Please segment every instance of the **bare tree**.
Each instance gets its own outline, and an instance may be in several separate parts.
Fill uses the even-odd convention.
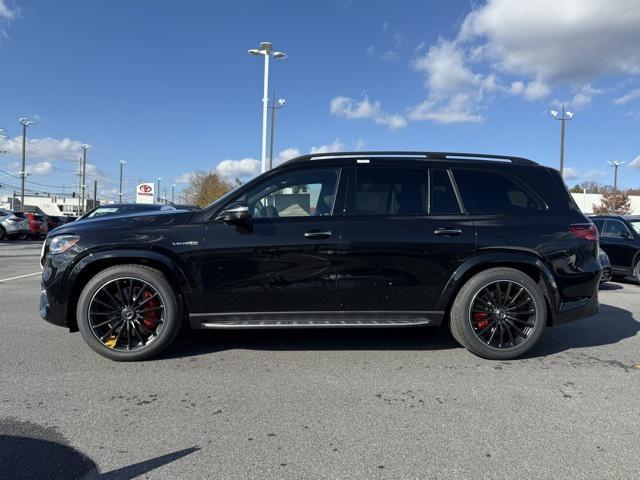
[[[623,215],[629,214],[631,211],[631,205],[628,193],[625,191],[616,191],[610,190],[603,193],[600,205],[592,205],[593,213],[597,214],[612,213]]]
[[[188,187],[185,190],[187,197],[192,202],[201,207],[203,207],[209,204],[234,188],[232,184],[220,177],[217,173],[213,172],[196,171],[191,177]]]

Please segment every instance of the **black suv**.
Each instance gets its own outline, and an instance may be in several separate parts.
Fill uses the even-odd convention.
[[[538,341],[545,327],[595,314],[598,307],[597,291],[601,271],[596,228],[576,207],[557,171],[523,158],[473,154],[409,152],[352,152],[306,155],[292,160],[254,179],[199,211],[173,211],[90,219],[61,226],[50,235],[43,247],[43,284],[39,311],[45,320],[79,332],[97,353],[115,360],[138,360],[153,357],[170,344],[184,322],[194,329],[305,328],[448,326],[458,342],[476,355],[492,359],[511,359],[523,354]]]
[[[600,233],[600,242],[601,248],[605,251],[609,258],[611,265],[612,274],[618,276],[635,276],[640,282],[640,216],[623,216],[611,214],[613,215],[594,215],[590,217]]]

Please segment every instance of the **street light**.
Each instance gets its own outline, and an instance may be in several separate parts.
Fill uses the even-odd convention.
[[[120,163],[120,168],[119,189],[119,203],[122,203],[123,199],[123,170],[124,166],[127,162],[123,160],[122,160],[118,163]]]
[[[565,129],[565,125],[566,121],[570,121],[573,117],[573,113],[565,110],[565,106],[566,105],[562,104],[562,112],[560,113],[555,110],[551,110],[550,113],[555,119],[561,121],[561,135],[560,158],[560,174],[563,179],[564,161],[564,149]]]
[[[87,213],[85,212],[86,204],[86,158],[88,149],[92,148],[92,146],[88,144],[82,144],[81,147],[83,150],[82,164],[81,179],[81,197],[80,201],[81,209],[82,214]]]
[[[22,164],[20,173],[21,185],[21,209],[25,211],[24,202],[25,180],[26,176],[26,136],[27,128],[31,125],[36,123],[31,121],[27,118],[20,118],[19,122],[22,126]]]
[[[156,201],[159,205],[160,201],[160,182],[162,179],[162,177],[158,177],[157,180],[157,190]]]
[[[284,107],[286,100],[283,98],[278,99],[276,107],[276,103],[275,98],[276,96],[274,91],[273,94],[272,105],[268,108],[271,108],[271,119],[270,142],[270,150],[268,170],[269,169],[273,168],[273,151],[274,141],[275,119],[275,111]]]
[[[613,160],[615,161],[609,161],[607,162],[610,166],[614,168],[614,193],[617,189],[617,179],[618,167],[619,167],[627,162],[622,162]]]
[[[269,58],[271,57],[282,60],[286,58],[286,53],[278,51],[273,51],[272,43],[268,42],[261,42],[259,48],[247,50],[249,54],[256,56],[260,55],[264,56],[264,72],[263,101],[262,138],[261,163],[261,171],[264,172],[267,170],[266,157],[266,146],[267,124],[268,94],[269,64]]]

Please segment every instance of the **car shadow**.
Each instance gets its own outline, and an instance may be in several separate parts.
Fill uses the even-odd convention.
[[[136,478],[164,465],[197,451],[200,447],[192,447],[156,457],[101,474],[96,462],[83,453],[70,446],[57,428],[41,426],[37,424],[12,418],[0,419],[0,463],[2,473],[13,479],[36,479],[43,478],[55,480],[82,479],[123,480]]]
[[[607,304],[600,304],[599,313],[595,316],[547,329],[538,343],[524,357],[535,357],[558,353],[571,349],[604,346],[617,343],[627,338],[635,336],[640,330],[640,322],[634,318],[630,311]]]
[[[432,351],[461,348],[446,328],[421,327],[342,329],[338,328],[253,330],[206,330],[184,331],[169,348],[158,359],[165,359],[189,357],[236,349],[275,351],[329,351],[352,350],[401,350]],[[543,356],[561,352],[570,349],[609,345],[634,336],[640,331],[640,324],[628,310],[601,303],[598,315],[556,327],[547,328],[539,342],[524,358]]]
[[[616,283],[604,282],[606,283],[601,284],[599,288],[600,291],[608,291],[619,290],[624,288],[623,286]]]

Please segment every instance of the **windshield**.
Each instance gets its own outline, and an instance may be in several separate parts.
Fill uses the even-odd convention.
[[[640,234],[640,220],[634,220],[627,222],[630,223],[634,230],[637,234]]]

